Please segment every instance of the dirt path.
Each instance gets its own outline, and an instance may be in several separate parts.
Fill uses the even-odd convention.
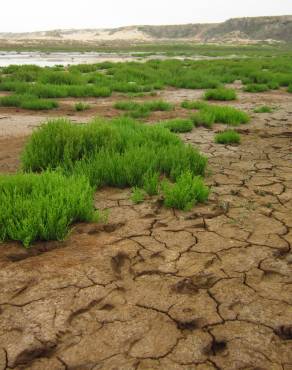
[[[159,199],[152,198],[141,205],[133,205],[129,200],[129,190],[106,189],[96,195],[96,207],[110,209],[109,225],[104,226],[83,224],[77,226],[65,243],[41,243],[29,251],[22,249],[15,242],[0,246],[0,369],[53,370],[65,369],[120,370],[172,370],[251,369],[292,370],[292,364],[292,100],[288,101],[284,101],[282,109],[272,114],[258,115],[250,125],[242,127],[243,143],[237,147],[226,147],[213,144],[214,132],[198,128],[183,137],[186,141],[196,145],[209,156],[210,173],[208,180],[213,190],[209,204],[197,206],[189,213],[177,212],[163,208]],[[247,98],[246,104],[254,104]]]

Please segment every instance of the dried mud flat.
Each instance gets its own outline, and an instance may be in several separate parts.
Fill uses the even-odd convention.
[[[292,95],[279,93],[254,95],[244,94],[237,105],[250,109],[256,104],[271,103],[279,104],[280,109],[271,114],[256,115],[250,124],[242,127],[242,145],[225,147],[213,143],[214,130],[196,129],[183,136],[186,141],[197,146],[209,156],[210,173],[207,179],[213,190],[208,204],[195,207],[191,212],[185,213],[164,209],[159,198],[152,198],[139,205],[133,205],[129,199],[129,190],[107,189],[97,193],[95,201],[97,207],[110,209],[109,223],[105,225],[77,224],[68,240],[62,243],[40,243],[27,251],[15,243],[0,245],[0,369],[24,369],[161,370],[257,369],[292,370],[292,102]],[[18,157],[25,137],[0,137],[0,172],[15,171]],[[185,92],[171,92],[168,97],[180,95],[183,99]]]

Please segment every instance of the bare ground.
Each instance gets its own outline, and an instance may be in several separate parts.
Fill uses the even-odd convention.
[[[253,95],[242,94],[237,105],[249,110],[257,104],[272,103],[280,107],[274,114],[256,115],[251,124],[241,127],[243,140],[240,146],[221,146],[213,143],[214,130],[197,129],[183,136],[186,142],[196,145],[209,156],[210,173],[207,180],[213,189],[209,204],[196,206],[191,212],[185,213],[164,209],[159,198],[150,198],[141,205],[133,205],[129,200],[129,190],[106,189],[96,194],[95,207],[111,210],[108,225],[77,224],[66,242],[39,243],[27,251],[15,243],[0,245],[0,369],[59,370],[63,369],[122,370],[172,370],[251,369],[292,370],[292,364],[292,178],[292,96],[279,92]],[[18,122],[16,129],[0,139],[0,172],[14,172],[18,165],[18,156],[31,128],[26,123],[22,132],[20,123],[23,119],[28,123],[33,116],[37,125],[42,119],[37,116],[10,112],[9,117],[0,121],[0,126],[6,130],[10,122]],[[162,92],[164,98],[176,102],[199,92],[173,91]]]

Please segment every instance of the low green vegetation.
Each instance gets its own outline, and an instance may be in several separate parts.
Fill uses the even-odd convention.
[[[202,110],[202,111],[192,114],[191,117],[193,124],[196,127],[200,127],[200,126],[208,128],[211,128],[215,122],[215,115],[207,110]]]
[[[178,119],[173,119],[162,121],[159,124],[164,127],[168,129],[172,132],[181,133],[189,132],[193,130],[194,124],[191,119],[182,119],[176,118]]]
[[[288,87],[287,91],[290,93],[292,93],[292,82]]]
[[[243,111],[240,110],[233,107],[209,104],[199,101],[186,101],[182,103],[182,106],[188,109],[197,109],[200,111],[191,115],[192,122],[196,127],[203,126],[209,128],[215,123],[222,123],[230,125],[235,126],[242,124],[248,123],[250,119],[249,115]]]
[[[254,109],[254,112],[257,113],[271,113],[273,112],[275,108],[265,105],[258,107]]]
[[[204,184],[203,180],[199,177],[194,176],[191,172],[187,171],[179,176],[176,183],[174,184],[166,180],[162,184],[165,201],[165,206],[185,210],[185,211],[190,210],[194,206],[196,202],[203,202],[207,200],[209,195],[209,188]]]
[[[191,110],[196,109],[203,109],[203,108],[208,106],[208,104],[202,101],[190,101],[186,100],[181,103],[181,107],[185,109]]]
[[[85,177],[65,177],[61,174],[57,172],[45,172],[41,174],[32,174],[0,175],[0,241],[5,241],[12,240],[21,241],[26,247],[36,240],[63,240],[68,234],[70,225],[75,222],[84,221],[90,222],[99,220],[100,216],[93,208],[93,190]]]
[[[160,125],[147,126],[125,117],[109,121],[104,119],[96,119],[87,125],[71,124],[67,119],[59,119],[50,121],[34,131],[27,143],[21,158],[22,174],[0,176],[0,241],[15,240],[20,241],[26,246],[37,240],[64,240],[72,223],[82,221],[99,221],[103,216],[93,208],[93,191],[103,186],[126,187],[133,187],[131,199],[136,203],[143,201],[145,194],[154,195],[161,191],[167,206],[187,209],[197,202],[206,201],[209,192],[203,181],[207,163],[207,159],[191,146],[185,145],[181,139]],[[180,197],[175,201],[176,193]]]
[[[236,100],[237,99],[237,95],[235,90],[233,89],[222,88],[218,88],[216,89],[211,89],[206,91],[204,95],[204,98],[207,100],[226,101]]]
[[[86,103],[81,102],[77,102],[79,103],[76,103],[74,107],[76,111],[82,111],[90,109],[90,105]]]
[[[69,97],[109,97],[114,91],[135,96],[142,96],[140,94],[155,95],[157,91],[168,87],[192,89],[216,89],[207,92],[205,96],[209,99],[231,100],[235,92],[222,86],[241,80],[246,91],[258,92],[276,89],[280,87],[287,87],[292,84],[292,70],[291,55],[287,50],[287,55],[281,53],[272,58],[267,55],[260,58],[224,59],[218,59],[206,61],[198,61],[189,59],[179,60],[170,59],[164,60],[150,60],[143,63],[137,62],[113,63],[109,62],[66,67],[62,66],[48,67],[43,68],[30,65],[22,66],[12,65],[8,67],[0,68],[0,91],[10,91],[18,95],[30,95],[40,99],[55,99]],[[177,46],[171,45],[166,47],[174,50],[168,55],[172,56]],[[209,55],[213,54],[204,47],[199,47]],[[162,45],[152,46],[158,50]],[[187,48],[194,49],[190,44]],[[259,48],[252,50],[260,52]],[[228,50],[235,50],[231,46]],[[240,49],[247,52],[247,48]]]
[[[156,171],[149,170],[143,177],[143,188],[146,192],[147,194],[151,196],[156,195],[159,193],[160,181],[160,176],[159,172],[154,172]]]
[[[216,134],[215,138],[215,142],[219,144],[239,144],[241,139],[240,136],[240,134],[233,130],[226,130],[226,131]]]
[[[183,143],[178,137],[159,125],[150,126],[142,125],[126,117],[108,121],[100,118],[87,125],[74,125],[64,119],[51,121],[34,132],[26,146],[22,156],[22,168],[26,171],[34,171],[38,172],[47,169],[56,169],[61,168],[65,174],[85,175],[96,189],[102,186],[131,187],[137,186],[143,188],[144,184],[150,181],[145,179],[145,173],[155,177],[159,174],[163,174],[175,182],[182,173],[189,171],[195,176],[204,176],[207,160],[196,149]]]
[[[127,115],[128,115],[133,118],[145,118],[149,116],[151,112],[156,111],[168,111],[174,108],[170,103],[160,100],[155,100],[153,101],[148,101],[141,103],[136,102],[132,101],[121,101],[114,104],[114,108],[115,108],[119,110],[127,111]]]
[[[265,92],[269,90],[270,90],[268,85],[266,84],[248,84],[244,89],[244,91],[254,93]]]
[[[37,110],[50,110],[58,107],[58,103],[56,101],[45,99],[39,99],[34,96],[28,95],[8,95],[10,96],[5,96],[1,98],[0,99],[0,106],[9,107],[15,107],[24,109]]]

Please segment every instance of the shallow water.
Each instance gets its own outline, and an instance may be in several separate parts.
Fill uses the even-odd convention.
[[[136,52],[134,57],[131,53],[106,53],[88,52],[84,53],[76,52],[54,52],[50,53],[36,52],[6,52],[2,51],[0,54],[0,68],[14,64],[21,65],[34,64],[42,67],[59,65],[86,64],[108,61],[116,62],[137,61],[144,61],[152,59],[169,59],[169,56],[161,54],[156,54],[145,57],[142,52],[140,57],[136,55],[140,54]],[[218,57],[208,57],[200,55],[196,55],[192,57],[187,57],[189,59],[196,60],[200,60],[221,59]],[[182,56],[174,57],[176,59],[185,59],[186,57]],[[228,56],[227,58],[233,58],[236,56]]]

